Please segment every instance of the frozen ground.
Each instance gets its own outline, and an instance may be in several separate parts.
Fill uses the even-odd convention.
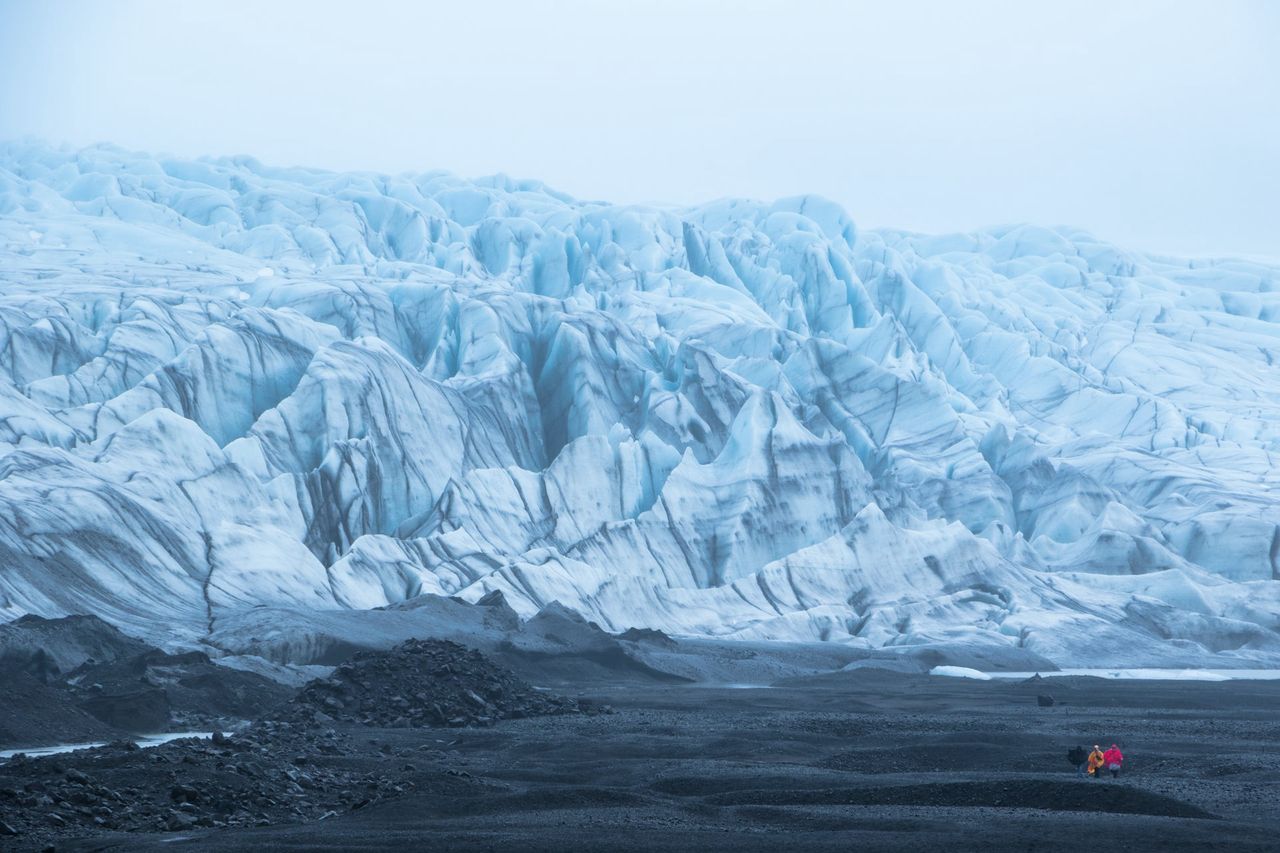
[[[976,660],[932,660],[975,668],[1273,668],[1280,659],[1279,364],[1280,268],[1233,259],[1185,261],[1124,251],[1079,230],[1016,226],[947,237],[860,231],[838,206],[814,196],[764,203],[730,199],[680,211],[577,201],[533,181],[273,169],[248,158],[185,162],[100,147],[74,151],[15,143],[0,149],[0,617],[90,612],[165,646],[259,649],[258,605],[290,617],[270,628],[305,649],[311,617],[363,635],[387,626],[383,617],[344,616],[434,593],[475,601],[498,589],[524,618],[557,601],[616,632],[635,626],[735,641],[826,641],[884,657],[969,648]]]

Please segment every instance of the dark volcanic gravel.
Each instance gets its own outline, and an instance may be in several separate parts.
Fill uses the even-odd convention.
[[[992,853],[1005,850],[1078,853],[1082,845],[1122,851],[1269,853],[1277,849],[1276,794],[1280,788],[1280,725],[1274,714],[1280,683],[1126,683],[1061,679],[1053,688],[1071,704],[1040,708],[1035,685],[859,672],[828,687],[753,689],[631,685],[592,692],[619,708],[612,716],[564,715],[501,722],[493,727],[376,729],[343,722],[356,750],[393,768],[405,758],[426,769],[418,755],[437,755],[431,766],[457,787],[428,790],[426,777],[411,791],[326,820],[118,839],[122,850],[214,853],[266,850],[349,851],[357,850],[548,851],[578,850],[773,853],[779,850]],[[1122,743],[1129,758],[1120,778],[1101,781],[1078,778],[1064,754],[1085,738]],[[101,851],[108,839],[59,842],[70,851]]]
[[[334,733],[305,733],[282,726],[259,726],[241,735],[218,739],[218,744],[189,738],[143,750],[128,741],[101,748],[32,760],[17,758],[0,768],[0,816],[26,841],[93,830],[154,831],[189,829],[194,826],[245,826],[318,817],[327,811],[347,811],[358,802],[382,796],[394,785],[388,780],[353,777],[328,761],[347,750]]]
[[[332,730],[266,721],[234,736],[215,736],[214,740],[184,739],[144,750],[127,741],[93,749],[36,759],[16,758],[0,766],[0,834],[29,847],[58,837],[94,835],[110,832],[158,832],[225,827],[256,827],[329,819],[414,790],[429,791],[461,774],[441,767],[427,768],[435,755],[414,754],[414,763],[387,761],[387,756],[354,746],[349,736]]]
[[[766,689],[632,684],[592,688],[592,695],[619,707],[615,714],[562,713],[583,705],[534,690],[460,645],[416,642],[389,654],[365,656],[306,690],[307,699],[285,706],[280,721],[259,724],[225,742],[187,741],[142,751],[115,747],[0,765],[0,850],[98,851],[388,850],[531,851],[589,850],[772,853],[778,849],[982,853],[1006,850],[1078,852],[1082,844],[1128,851],[1275,851],[1280,771],[1279,682],[1131,682],[1065,678],[1054,680],[1055,706],[1038,704],[1045,685],[978,681],[875,672],[839,673]],[[550,709],[552,714],[449,729],[413,722],[419,695],[450,697],[440,710],[467,702],[478,708],[460,721]],[[1074,744],[1121,743],[1128,757],[1119,779],[1081,779],[1064,756]],[[410,709],[391,719],[376,711],[400,696]],[[369,693],[368,700],[340,701],[332,686]]]
[[[361,652],[334,671],[329,677],[309,682],[293,700],[276,714],[279,719],[302,721],[342,721],[389,728],[489,725],[502,719],[597,712],[608,709],[540,691],[476,651],[446,640],[410,640],[386,652]]]
[[[1190,804],[1165,796],[1116,784],[1088,784],[1069,778],[1061,781],[1033,780],[1000,781],[983,784],[965,782],[802,789],[780,792],[776,790],[748,790],[724,792],[703,799],[717,805],[822,806],[895,806],[1027,808],[1103,813],[1136,814],[1183,818],[1212,819],[1216,816]]]
[[[0,681],[5,695],[0,698],[0,745],[5,748],[64,742],[108,741],[122,736],[122,732],[76,706],[74,696],[60,685],[46,684],[23,672],[5,670],[0,666]]]
[[[416,746],[409,761],[388,760],[405,753],[369,747],[376,742],[363,735],[358,744],[351,737],[364,727],[403,728],[486,725],[501,719],[587,713],[606,709],[537,690],[474,650],[444,641],[409,641],[387,652],[363,652],[325,678],[314,681],[262,721],[233,736],[217,735],[213,741],[187,739],[144,750],[125,740],[99,748],[36,759],[19,756],[0,766],[0,840],[17,839],[25,847],[60,838],[121,832],[174,832],[212,828],[263,827],[330,819],[409,792],[454,792],[474,786],[466,772],[452,769],[441,751],[424,744]],[[201,654],[196,661],[156,653],[111,665],[130,674],[174,661],[187,666],[210,666]],[[186,675],[184,690],[195,676]]]
[[[104,722],[127,731],[204,730],[238,724],[255,718],[289,698],[292,690],[257,674],[239,671],[218,665],[201,652],[170,655],[157,649],[106,664],[87,664],[71,672],[65,681],[81,708]]]

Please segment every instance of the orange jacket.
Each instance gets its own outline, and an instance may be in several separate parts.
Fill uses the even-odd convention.
[[[1093,774],[1104,765],[1104,755],[1102,751],[1096,749],[1091,751],[1088,757],[1088,773]]]

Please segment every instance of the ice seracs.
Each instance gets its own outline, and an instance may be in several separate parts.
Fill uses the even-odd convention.
[[[0,617],[90,612],[165,644],[196,644],[260,604],[296,612],[383,607],[427,592],[475,601],[496,589],[525,617],[556,601],[606,626],[755,639],[824,640],[888,651],[962,644],[1064,666],[1262,666],[1280,659],[1280,364],[1280,266],[1231,259],[1190,261],[1126,252],[1075,229],[1017,226],[946,237],[858,230],[841,207],[814,195],[763,203],[734,199],[682,210],[580,202],[532,181],[274,169],[247,158],[193,161],[146,157],[108,147],[69,150],[14,143],[0,148]]]

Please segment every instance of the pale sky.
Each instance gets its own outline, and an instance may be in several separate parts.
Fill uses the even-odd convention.
[[[0,139],[35,137],[78,145],[104,141],[143,151],[193,156],[247,153],[271,164],[399,172],[446,169],[471,177],[499,171],[539,179],[582,198],[683,204],[731,195],[766,199],[812,191],[841,202],[860,225],[948,232],[1013,221],[1076,225],[1132,248],[1188,254],[1221,253],[1280,255],[1280,7],[1265,0],[1005,2],[764,2],[760,0],[555,0],[459,0],[449,3],[311,0],[180,2],[169,0],[0,0]]]

